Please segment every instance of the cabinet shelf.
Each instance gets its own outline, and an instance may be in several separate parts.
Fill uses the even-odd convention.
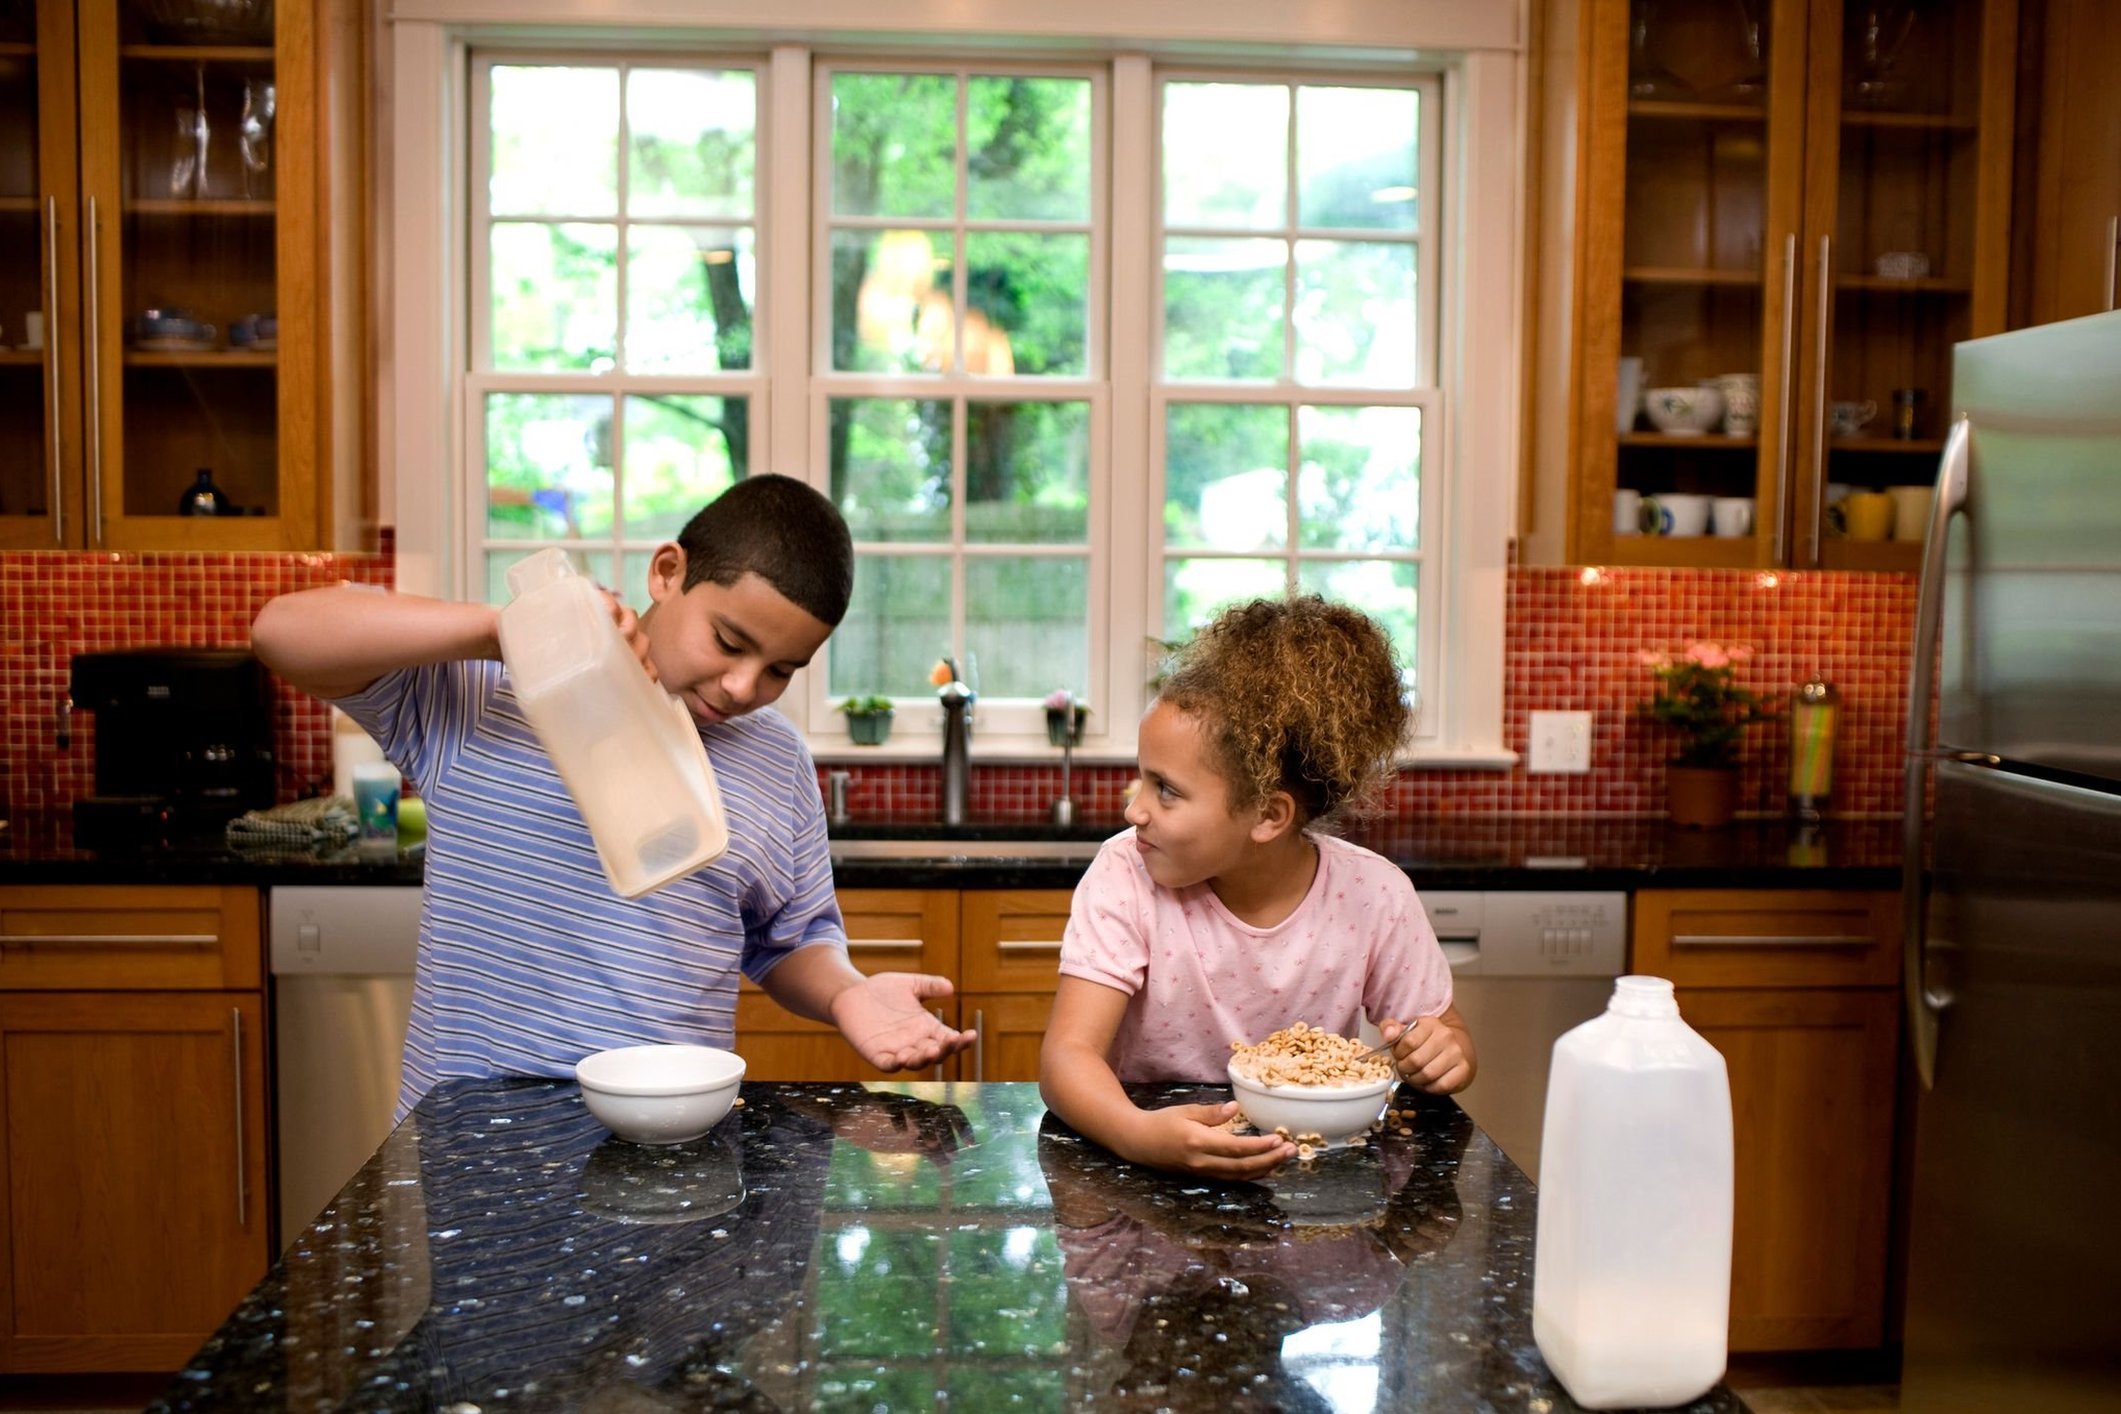
[[[128,200],[123,207],[125,215],[143,215],[184,217],[199,216],[232,216],[270,219],[276,215],[276,203],[269,199],[243,199],[144,198]]]
[[[1625,268],[1621,275],[1627,283],[1651,285],[1757,287],[1762,281],[1758,271],[1684,267],[1638,267]]]
[[[1758,448],[1758,438],[1753,436],[1728,436],[1720,433],[1672,434],[1657,432],[1632,432],[1618,436],[1618,444],[1624,448],[1653,448],[1675,450],[1700,450],[1705,449],[1753,452]]]
[[[1626,109],[1630,119],[1764,123],[1768,114],[1762,106],[1742,104],[1656,100],[1631,101]]]
[[[1842,115],[1843,126],[1851,128],[1867,128],[1962,132],[1971,134],[1980,130],[1976,120],[1951,115],[1883,112],[1844,111]]]
[[[129,367],[244,368],[272,368],[278,363],[277,353],[245,350],[201,350],[195,352],[127,351],[123,362]]]
[[[1829,452],[1845,452],[1941,455],[1944,444],[1942,438],[1904,439],[1869,437],[1836,437],[1828,443]]]
[[[44,350],[0,349],[0,366],[30,366],[41,367],[45,361]]]
[[[1835,278],[1836,290],[1909,296],[1924,295],[1964,296],[1972,292],[1971,282],[1943,277],[1897,278],[1872,275],[1853,275]]]
[[[272,64],[275,50],[269,45],[193,45],[132,44],[120,46],[120,58],[167,62],[230,62]]]
[[[0,213],[35,213],[40,210],[42,204],[38,198],[31,196],[0,196]]]

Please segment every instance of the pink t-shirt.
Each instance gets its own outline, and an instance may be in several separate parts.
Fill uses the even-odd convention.
[[[1255,1042],[1299,1020],[1350,1037],[1364,1018],[1407,1020],[1443,1012],[1453,998],[1450,970],[1409,879],[1400,868],[1373,852],[1334,837],[1309,835],[1318,852],[1318,869],[1306,898],[1274,928],[1257,928],[1233,916],[1206,883],[1175,891],[1157,886],[1147,873],[1130,828],[1106,842],[1074,893],[1059,971],[1130,994],[1110,1056],[1120,1081],[1224,1081],[1232,1040]]]

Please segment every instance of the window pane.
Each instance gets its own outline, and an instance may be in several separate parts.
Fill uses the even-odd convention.
[[[948,75],[841,73],[832,80],[833,213],[837,215],[877,215],[948,218],[955,213],[956,79]]]
[[[1086,371],[1085,341],[1088,324],[1089,238],[1081,235],[1048,235],[1018,232],[968,233],[966,240],[969,315],[965,339],[965,372],[986,375],[1031,374],[1080,375]]]
[[[1411,245],[1361,242],[1303,241],[1297,245],[1297,285],[1294,309],[1297,377],[1303,383],[1403,387],[1412,385],[1416,374],[1415,251]]]
[[[1164,527],[1168,546],[1236,551],[1284,546],[1287,538],[1287,410],[1278,406],[1211,404],[1171,404],[1166,415]]]
[[[1083,544],[1088,540],[1089,468],[1089,407],[1083,403],[972,403],[967,405],[966,536],[972,542],[1054,543]]]
[[[1090,215],[1090,165],[1091,95],[1088,80],[1020,77],[974,77],[967,83],[968,213],[972,219],[1087,221]]]
[[[1377,620],[1390,636],[1407,690],[1412,691],[1417,682],[1417,641],[1416,566],[1409,562],[1357,561],[1305,561],[1298,568],[1299,589],[1357,608]]]
[[[751,229],[637,225],[629,227],[626,367],[631,372],[674,374],[750,368],[752,359],[753,313],[757,272]]]
[[[616,216],[617,137],[619,105],[618,70],[611,68],[524,67],[496,66],[490,71],[492,144],[488,202],[494,215]]]
[[[1283,86],[1172,82],[1164,90],[1162,146],[1165,225],[1276,229],[1287,225],[1286,193],[1288,90]]]
[[[1174,559],[1166,560],[1162,636],[1169,641],[1182,641],[1204,626],[1222,607],[1256,598],[1281,598],[1287,590],[1287,567],[1285,561],[1250,559]]]
[[[577,539],[611,533],[614,483],[610,457],[611,399],[605,395],[493,394],[486,396],[487,537],[498,539]]]
[[[927,698],[935,693],[927,674],[951,641],[950,560],[945,556],[859,556],[849,611],[831,639],[829,696],[877,694]]]
[[[1168,239],[1164,259],[1164,372],[1167,379],[1274,379],[1282,373],[1283,309],[1288,244],[1277,240]]]
[[[491,234],[491,338],[493,367],[498,370],[601,370],[611,367],[616,343],[616,227],[604,225],[495,222]]]
[[[748,437],[748,400],[701,396],[635,394],[623,399],[623,533],[628,540],[675,540],[687,519],[733,483],[743,466]]]
[[[1418,94],[1405,89],[1303,87],[1298,93],[1297,143],[1300,192],[1299,223],[1305,226],[1413,231],[1416,224]]]
[[[628,208],[633,217],[748,217],[753,213],[757,107],[755,75],[748,71],[707,71],[642,68],[628,74],[626,114],[629,141]]]
[[[1421,456],[1421,410],[1417,408],[1303,407],[1297,413],[1302,460],[1299,476],[1300,535],[1304,548],[1401,553],[1417,547]]]
[[[951,294],[953,276],[950,236],[914,230],[834,232],[832,244],[832,326],[833,368],[840,370],[889,373],[945,370],[955,366],[955,309]]]
[[[968,559],[965,567],[967,648],[981,670],[981,694],[990,697],[1042,697],[1060,686],[1084,692],[1088,679],[1088,558],[1009,557]]]
[[[949,541],[951,534],[951,406],[948,402],[904,399],[832,399],[828,409],[831,494],[857,541]],[[922,671],[934,662],[932,654]]]

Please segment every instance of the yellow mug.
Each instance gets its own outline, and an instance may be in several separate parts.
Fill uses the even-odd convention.
[[[1888,538],[1894,523],[1895,507],[1891,496],[1882,492],[1855,492],[1843,499],[1841,503],[1847,537],[1856,541],[1882,541]]]

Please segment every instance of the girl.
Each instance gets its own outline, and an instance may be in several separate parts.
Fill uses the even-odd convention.
[[[1072,1127],[1127,1159],[1159,1168],[1236,1179],[1259,1177],[1296,1154],[1283,1137],[1230,1133],[1236,1102],[1139,1109],[1121,1082],[1182,1081],[1225,1083],[1231,1040],[1257,1041],[1297,1020],[1352,1035],[1365,1015],[1379,1022],[1401,1078],[1433,1094],[1457,1093],[1474,1078],[1474,1046],[1453,1006],[1449,969],[1406,874],[1383,857],[1322,832],[1388,781],[1406,719],[1399,671],[1386,635],[1362,613],[1311,596],[1231,607],[1188,643],[1139,728],[1140,789],[1125,813],[1131,828],[1107,842],[1074,894],[1053,1010],[1041,1053],[1041,1092],[1048,1106]]]

